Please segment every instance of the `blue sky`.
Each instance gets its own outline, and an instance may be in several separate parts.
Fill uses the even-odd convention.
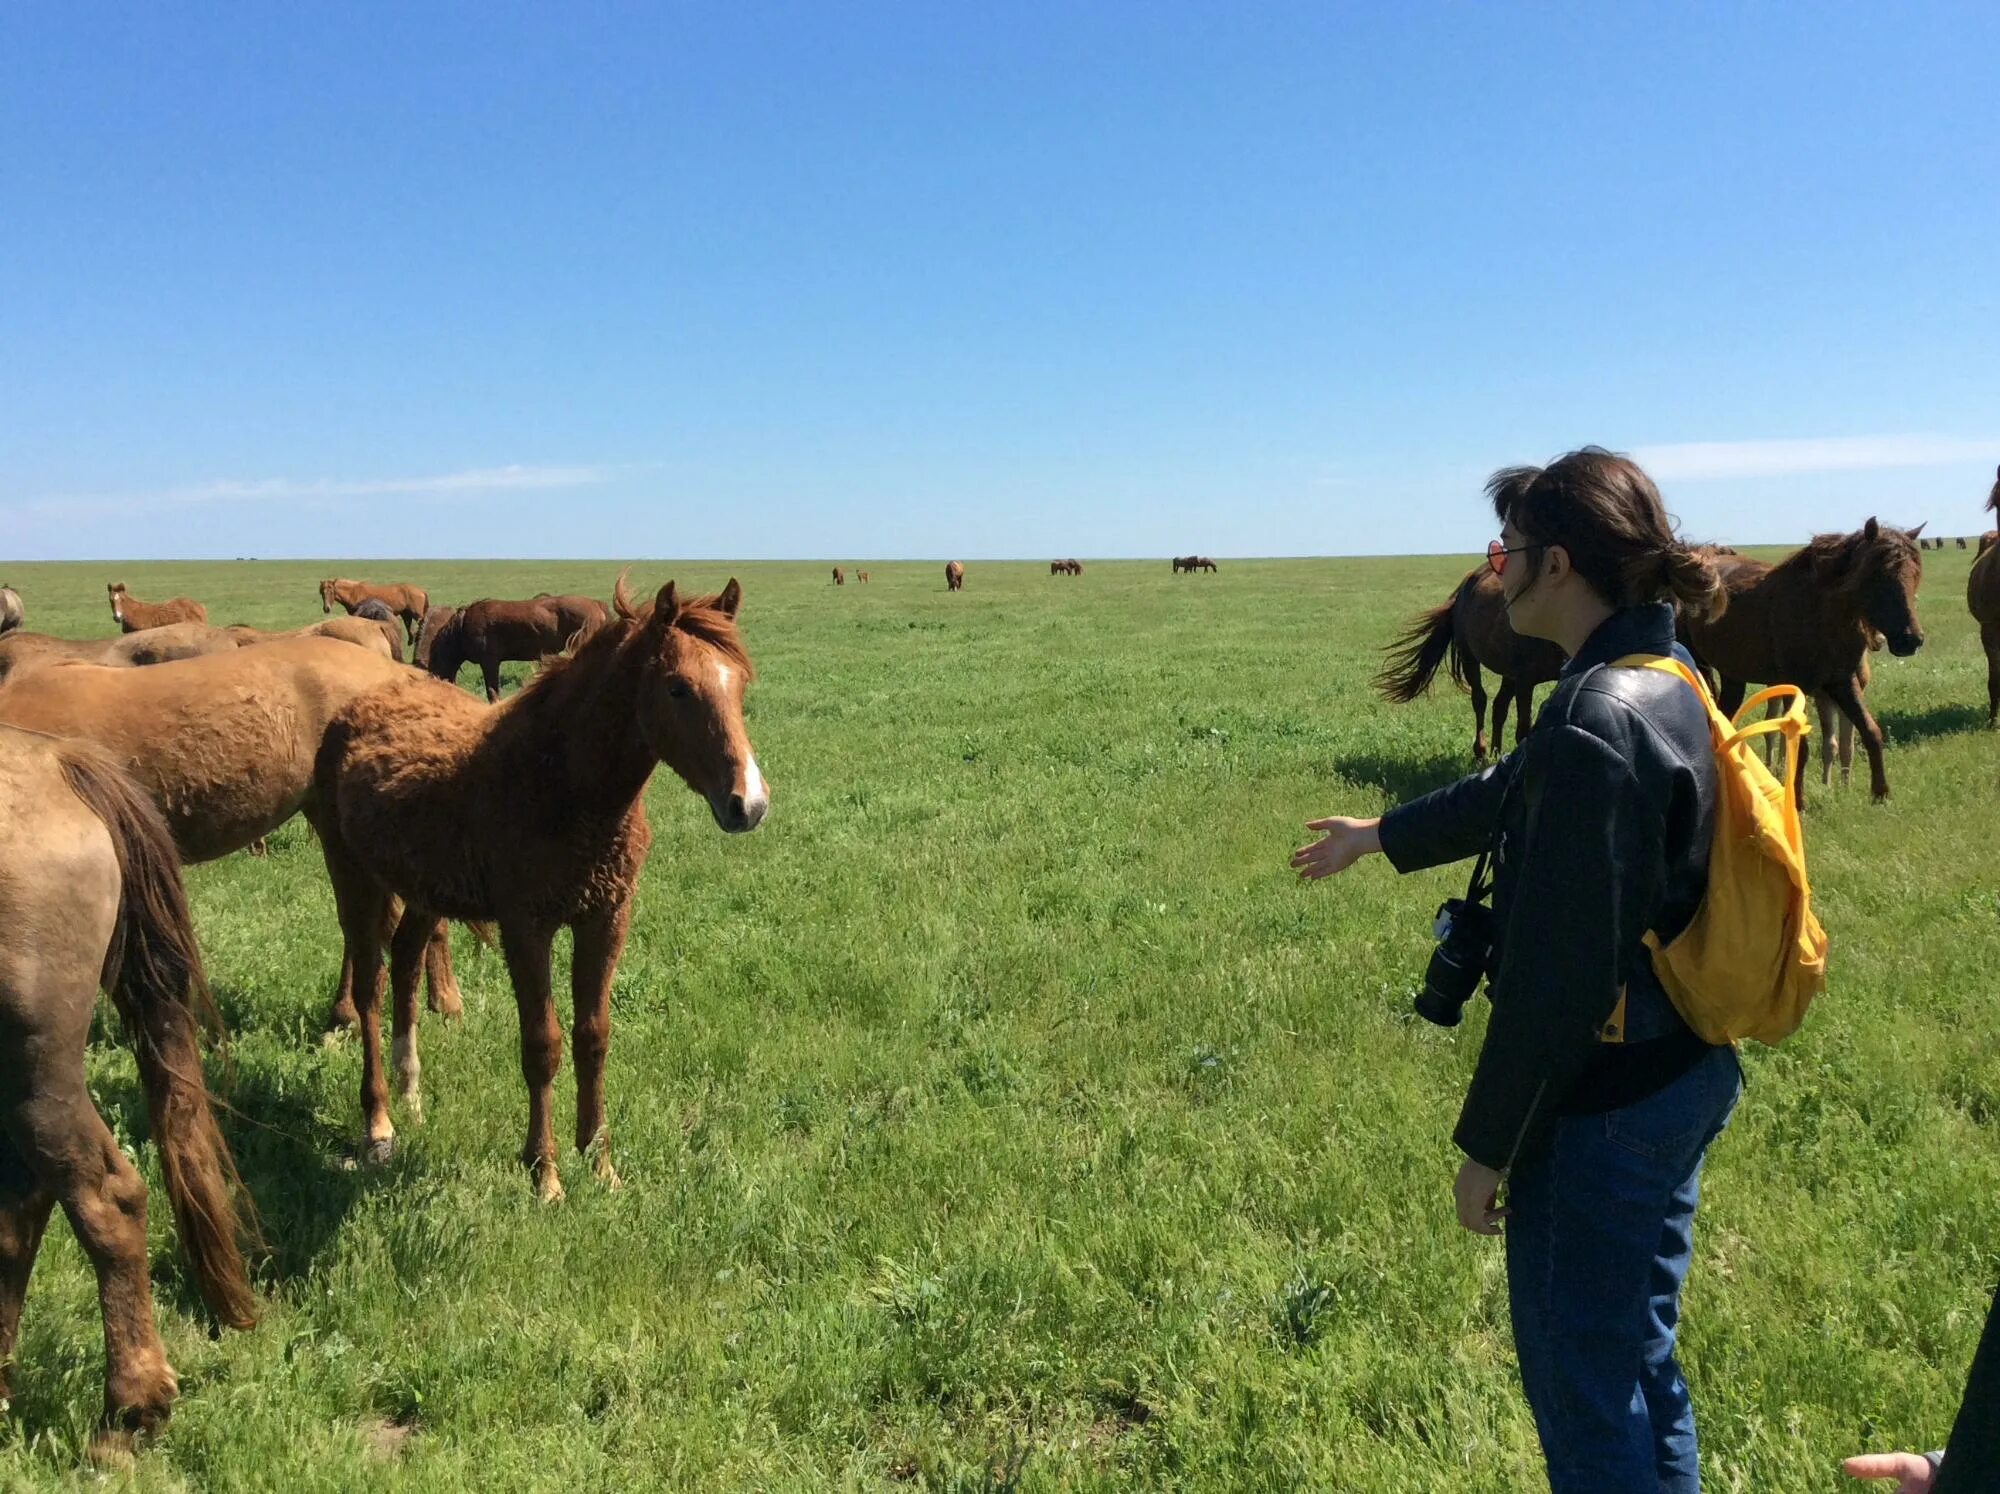
[[[1046,4],[553,6],[8,6],[0,31],[0,558],[223,556],[987,557],[1474,551],[1493,529],[1476,491],[1486,471],[1593,441],[1639,453],[1693,537],[1782,542],[1869,515],[1971,533],[2000,453],[2000,144],[1992,110],[2000,8],[1985,6]]]

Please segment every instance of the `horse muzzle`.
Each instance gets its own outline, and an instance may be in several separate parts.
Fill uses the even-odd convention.
[[[1896,657],[1908,657],[1916,653],[1924,644],[1924,637],[1919,631],[1896,635],[1888,640],[1889,651]]]
[[[712,814],[719,828],[729,834],[742,834],[757,829],[769,808],[769,787],[752,759],[739,785],[726,794],[713,794],[708,796]]]

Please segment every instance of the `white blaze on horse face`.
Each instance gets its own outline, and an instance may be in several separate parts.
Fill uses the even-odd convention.
[[[767,810],[769,799],[768,790],[756,760],[753,755],[746,764],[744,775],[743,795],[747,817],[752,828],[759,823]]]
[[[733,677],[733,670],[726,664],[718,664],[716,668],[719,684],[725,691],[729,686]]]

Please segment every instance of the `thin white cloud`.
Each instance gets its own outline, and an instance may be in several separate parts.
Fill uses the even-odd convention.
[[[1631,454],[1649,474],[1663,481],[1689,481],[1942,466],[1977,460],[1990,461],[2000,454],[2000,439],[1972,439],[1925,435],[1882,436],[1677,443],[1638,447]]]
[[[631,468],[617,465],[536,466],[512,464],[423,476],[361,479],[232,479],[160,489],[122,492],[38,495],[24,501],[28,512],[50,515],[106,514],[138,510],[242,503],[305,502],[360,497],[459,498],[510,491],[572,489],[604,484]]]

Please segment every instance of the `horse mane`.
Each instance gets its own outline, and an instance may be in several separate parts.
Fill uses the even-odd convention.
[[[1996,480],[1985,505],[1987,509],[1993,511],[1996,515],[2000,515],[2000,475],[1996,475]]]
[[[678,602],[672,626],[716,648],[732,666],[744,671],[746,679],[754,677],[754,666],[743,643],[734,617],[720,608],[720,593],[695,596]],[[635,607],[627,587],[627,572],[621,572],[614,588],[613,607],[615,617],[641,626],[652,617],[655,604],[650,601]],[[616,631],[609,625],[599,632]]]
[[[1877,534],[1871,541],[1865,527],[1848,533],[1828,533],[1816,535],[1801,549],[1774,566],[1773,570],[1803,569],[1812,574],[1832,578],[1832,589],[1844,592],[1859,584],[1865,571],[1861,563],[1871,551],[1881,553],[1884,568],[1896,571],[1921,566],[1916,544],[1905,531],[1886,525],[1877,525]]]

